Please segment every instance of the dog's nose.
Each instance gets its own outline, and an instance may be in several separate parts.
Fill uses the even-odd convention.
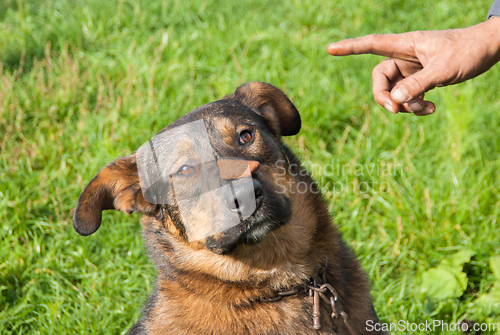
[[[220,178],[224,180],[228,180],[237,179],[245,177],[249,177],[255,173],[258,168],[260,164],[258,161],[252,161],[237,159],[219,159],[217,162],[220,172]]]
[[[240,212],[242,216],[247,217],[251,215],[256,210],[261,206],[262,202],[263,188],[262,184],[258,181],[254,179],[252,182],[253,187],[248,187],[248,185],[236,185],[226,192],[225,197],[225,203],[229,210],[233,212]]]

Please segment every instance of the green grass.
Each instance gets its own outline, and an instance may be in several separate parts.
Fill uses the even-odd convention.
[[[123,334],[139,317],[141,307],[151,289],[155,271],[147,258],[140,234],[139,216],[105,212],[100,231],[89,237],[80,237],[72,228],[72,213],[80,191],[103,166],[119,156],[130,154],[167,124],[196,107],[233,92],[238,85],[251,80],[267,81],[285,90],[301,112],[304,125],[298,136],[286,140],[311,168],[329,164],[346,169],[343,173],[321,173],[321,169],[311,169],[324,190],[331,210],[346,239],[358,255],[371,280],[375,306],[383,322],[422,322],[440,319],[453,323],[465,318],[500,323],[499,317],[475,313],[476,296],[489,291],[495,279],[488,265],[489,258],[500,253],[500,173],[500,65],[472,81],[459,85],[435,90],[427,95],[437,104],[437,114],[423,118],[405,114],[391,115],[374,103],[371,92],[371,69],[382,58],[371,56],[332,58],[325,52],[328,42],[367,34],[464,27],[484,21],[490,1],[399,1],[395,0],[283,1],[138,1],[3,0],[0,4],[0,263],[0,334]],[[477,253],[464,268],[469,284],[462,297],[450,299],[448,312],[429,316],[417,298],[419,276],[449,255],[466,247]],[[360,190],[332,189],[333,183],[351,184],[364,182],[374,186]],[[389,173],[366,170],[373,166],[395,166]],[[360,164],[365,170],[356,174],[355,165]]]

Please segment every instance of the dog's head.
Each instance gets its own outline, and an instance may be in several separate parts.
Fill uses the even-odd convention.
[[[164,225],[169,234],[199,247],[205,247],[219,254],[229,252],[239,243],[256,243],[276,228],[286,223],[291,214],[290,197],[286,185],[291,182],[288,159],[281,145],[280,136],[295,135],[300,129],[301,124],[299,112],[282,91],[272,85],[258,82],[252,82],[239,87],[233,94],[215,102],[197,108],[164,129],[132,155],[119,158],[104,168],[89,184],[80,196],[75,210],[74,225],[77,232],[83,235],[92,234],[100,227],[102,210],[115,209],[127,213],[140,212],[168,223]]]

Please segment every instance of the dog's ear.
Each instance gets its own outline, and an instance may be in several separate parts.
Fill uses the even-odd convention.
[[[268,127],[275,136],[289,136],[297,134],[300,130],[301,126],[301,120],[299,112],[293,104],[281,90],[274,86],[266,83],[256,82],[250,82],[237,88],[233,96],[244,105],[253,109],[257,114],[261,116]]]
[[[102,210],[114,209],[122,211],[128,214],[134,212],[139,212],[154,215],[157,210],[157,206],[149,203],[144,199],[141,189],[136,162],[135,154],[127,157],[120,157],[105,167],[87,186],[79,197],[74,216],[73,225],[76,231],[80,234],[85,236],[93,233],[100,227],[102,216]]]

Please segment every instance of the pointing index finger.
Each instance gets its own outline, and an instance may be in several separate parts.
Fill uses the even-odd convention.
[[[413,39],[410,32],[403,34],[390,34],[380,35],[374,34],[361,37],[358,38],[346,39],[328,45],[327,50],[330,55],[337,56],[341,56],[363,54],[371,54],[408,60],[414,60]]]

